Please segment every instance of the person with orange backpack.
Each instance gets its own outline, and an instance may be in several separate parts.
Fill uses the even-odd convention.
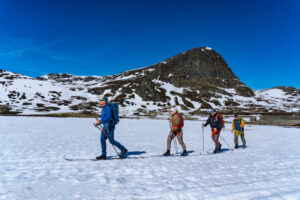
[[[170,111],[170,117],[168,120],[171,126],[171,129],[167,139],[167,151],[162,155],[165,156],[170,156],[171,142],[174,138],[176,136],[181,146],[182,146],[183,152],[181,155],[182,156],[187,156],[186,146],[185,145],[183,141],[183,129],[184,123],[182,115],[180,114],[176,108],[171,108]]]
[[[218,113],[217,112],[215,109],[212,109],[210,113],[210,115],[207,120],[205,124],[203,123],[202,122],[202,127],[206,127],[209,123],[212,130],[212,140],[214,141],[215,145],[215,149],[213,153],[217,153],[221,150],[221,146],[222,146],[220,142],[219,143],[219,138],[221,130],[224,126],[224,121],[222,115]]]

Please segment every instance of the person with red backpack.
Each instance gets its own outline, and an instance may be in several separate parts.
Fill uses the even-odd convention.
[[[212,109],[210,113],[210,115],[207,120],[205,124],[203,123],[202,122],[202,127],[206,127],[209,123],[210,124],[212,131],[212,138],[215,144],[215,149],[213,153],[217,153],[221,150],[221,146],[222,146],[220,142],[219,141],[220,132],[221,130],[224,126],[224,121],[222,115],[218,113],[217,112],[215,109]]]
[[[168,120],[171,126],[171,129],[167,139],[167,151],[162,155],[165,156],[170,156],[171,142],[174,138],[176,136],[181,146],[182,146],[183,152],[181,155],[182,156],[187,156],[186,146],[185,145],[183,141],[183,130],[184,122],[182,116],[178,111],[176,108],[171,108],[170,113],[170,117]]]

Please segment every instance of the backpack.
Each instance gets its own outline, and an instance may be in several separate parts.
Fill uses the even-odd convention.
[[[184,121],[182,115],[180,113],[176,113],[180,119],[180,122],[178,126],[179,127],[181,128],[184,127]]]
[[[238,131],[242,131],[241,123],[242,119],[240,117],[238,120],[234,119],[234,129]]]
[[[119,107],[117,103],[109,103],[108,106],[110,106],[112,109],[112,116],[111,120],[112,120],[114,124],[118,124],[119,120]]]
[[[234,120],[239,122],[240,125],[242,121],[243,121],[245,120],[241,117],[238,117],[238,120],[235,120],[234,118]],[[245,123],[245,122],[244,121],[244,123]]]
[[[243,121],[244,121],[245,124],[244,118],[243,120],[243,117],[239,117],[240,124],[242,120]]]
[[[225,124],[224,119],[222,115],[218,113],[215,118],[216,118],[216,122],[219,115],[220,116],[222,123],[222,128],[226,127],[225,126]]]
[[[240,125],[243,120],[244,124],[245,126],[245,122],[243,118],[241,117],[239,117],[239,121]],[[244,131],[244,127],[241,127],[242,131]]]

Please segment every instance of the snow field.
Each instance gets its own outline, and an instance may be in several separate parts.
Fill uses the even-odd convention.
[[[200,121],[185,121],[184,134],[184,141],[190,153],[188,157],[155,157],[143,159],[112,160],[102,161],[66,161],[62,157],[79,158],[92,158],[100,154],[99,130],[91,126],[95,119],[61,118],[33,117],[7,117],[1,116],[0,124],[0,200],[7,199],[11,200],[72,199],[101,199],[144,200],[233,199],[300,199],[300,154],[299,143],[300,129],[271,126],[254,126],[246,125],[245,134],[248,148],[225,152],[214,155],[199,155],[202,150],[202,130]],[[116,128],[115,139],[127,147],[131,156],[142,156],[161,155],[166,149],[166,143],[169,127],[167,120],[133,119],[122,119]],[[226,124],[225,132],[221,133],[224,139],[233,147],[233,136],[230,131],[232,124]],[[205,130],[205,150],[213,150],[214,146],[210,136],[210,130],[207,126]],[[107,142],[108,156],[116,155],[111,145]],[[223,148],[228,148],[224,141],[220,138]],[[171,153],[175,153],[173,141]],[[181,148],[177,141],[178,148],[181,153]]]

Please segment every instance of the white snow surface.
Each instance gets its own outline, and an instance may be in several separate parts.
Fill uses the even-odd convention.
[[[95,119],[29,117],[8,117],[0,116],[0,200],[60,200],[71,199],[106,200],[111,199],[134,200],[151,200],[228,199],[232,200],[259,199],[300,199],[300,129],[271,126],[260,126],[246,125],[245,132],[248,148],[225,152],[214,155],[199,155],[202,150],[202,136],[201,121],[185,121],[184,134],[184,140],[190,154],[186,157],[175,156],[169,157],[156,157],[141,159],[94,161],[85,160],[77,161],[65,161],[63,157],[76,158],[92,158],[100,154],[99,131],[91,125]],[[166,140],[169,129],[167,120],[154,120],[146,119],[140,120],[122,119],[116,128],[115,139],[127,147],[131,156],[142,156],[161,155],[166,149]],[[226,129],[221,134],[228,144],[233,148],[233,137],[230,131],[231,124],[226,124]],[[213,150],[209,128],[205,128],[205,150]],[[115,156],[116,154],[110,144],[107,145],[109,156]],[[221,139],[224,148],[228,148],[225,142]],[[173,145],[171,153],[175,152]],[[182,150],[177,143],[180,152]]]
[[[276,88],[272,88],[270,89],[261,91],[260,93],[264,95],[271,96],[277,98],[281,98],[285,96],[285,92],[283,90]]]

